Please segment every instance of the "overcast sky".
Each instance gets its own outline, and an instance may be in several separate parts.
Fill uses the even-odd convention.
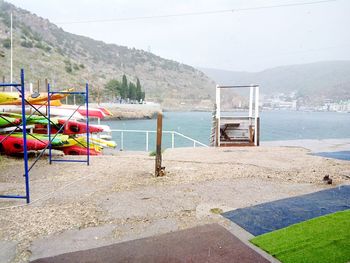
[[[66,22],[117,19],[145,16],[155,16],[196,12],[202,12],[231,9],[237,9],[299,3],[316,2],[317,0],[180,0],[173,1],[155,0],[52,0],[48,1],[36,0],[7,0],[15,5],[28,10],[57,24],[65,30],[69,32],[90,37],[107,42],[150,51],[162,57],[171,59],[198,67],[204,67],[243,71],[259,71],[264,69],[281,65],[299,64],[327,60],[350,60],[350,0],[339,0],[318,4],[261,9],[201,15],[106,22],[78,23],[62,23]]]

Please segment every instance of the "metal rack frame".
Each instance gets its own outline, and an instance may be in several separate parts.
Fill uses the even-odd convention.
[[[27,140],[26,122],[25,103],[25,96],[24,75],[24,71],[25,70],[21,69],[21,82],[20,84],[16,83],[0,83],[0,87],[15,87],[21,95],[22,115],[22,119],[21,126],[22,124],[23,142],[24,166],[25,188],[25,195],[0,195],[0,198],[25,199],[28,204],[30,201],[30,196],[29,175],[29,171],[30,169],[28,165],[28,161]],[[19,126],[16,127],[19,128]]]
[[[17,127],[14,131],[18,130],[22,130],[23,136],[23,144],[24,166],[25,188],[25,195],[0,195],[0,198],[17,199],[25,199],[27,204],[30,203],[30,195],[29,172],[35,165],[42,156],[49,147],[49,163],[52,164],[52,162],[86,162],[88,166],[90,163],[90,153],[89,130],[88,98],[88,83],[86,83],[85,92],[72,92],[50,91],[50,84],[48,84],[48,97],[47,108],[48,116],[46,116],[39,111],[40,107],[46,104],[41,105],[37,108],[28,101],[25,96],[24,71],[25,70],[21,69],[21,83],[0,83],[0,87],[14,87],[20,92],[21,98],[21,104],[22,120],[20,124],[13,125]],[[51,121],[50,108],[50,99],[53,94],[77,94],[84,95],[86,107],[86,120],[87,130],[86,134],[87,138],[87,160],[72,160],[52,159],[52,153],[51,155],[52,146],[51,144],[57,135],[61,131],[82,105],[81,103],[73,113],[58,130],[56,134],[51,138],[51,124],[56,125]],[[28,105],[34,109],[34,112],[37,112],[48,120],[48,134],[49,140],[48,144],[40,153],[29,167],[28,160],[27,138],[27,134],[31,135],[27,131],[26,122],[27,124],[26,109],[26,105]],[[33,112],[30,116],[34,114]],[[3,141],[7,139],[5,138]],[[0,117],[4,118],[3,116]]]
[[[48,122],[49,150],[49,163],[52,164],[52,162],[79,162],[90,164],[90,152],[89,129],[88,98],[89,94],[88,89],[88,83],[86,83],[85,90],[85,92],[73,92],[65,91],[67,92],[61,91],[51,91],[51,88],[49,83],[47,87],[48,97],[48,108],[47,112],[48,116]],[[55,139],[57,135],[74,115],[79,109],[83,104],[87,105],[86,106],[86,127],[87,146],[86,144],[87,151],[86,160],[68,159],[53,159],[52,156],[52,146],[51,142]],[[84,97],[84,103],[82,104],[78,105],[77,107],[71,115],[54,135],[52,139],[51,138],[51,123],[50,103],[51,99],[50,99],[53,94],[58,94],[79,95],[83,95]]]

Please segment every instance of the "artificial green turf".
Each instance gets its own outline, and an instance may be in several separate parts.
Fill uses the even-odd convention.
[[[316,218],[300,223],[275,231],[258,236],[249,241],[266,251],[284,263],[313,262],[322,263],[350,262],[350,210],[343,211]]]

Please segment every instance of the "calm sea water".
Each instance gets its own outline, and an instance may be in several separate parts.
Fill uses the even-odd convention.
[[[350,113],[316,112],[277,111],[276,111],[261,112],[261,141],[287,140],[308,139],[350,138]],[[176,131],[199,141],[205,144],[209,144],[209,140],[211,127],[211,112],[165,112],[163,122],[163,130]],[[107,124],[113,129],[150,130],[156,130],[156,120],[134,120],[112,121],[104,121],[100,124]],[[124,133],[124,149],[129,150],[145,150],[145,134]],[[194,144],[180,137],[176,136],[175,141],[175,146],[181,147],[194,145]],[[165,147],[171,147],[171,135],[164,134],[163,141]],[[113,138],[117,143],[119,148],[121,144],[121,137],[119,132],[113,132]],[[153,150],[155,143],[155,135],[150,135],[149,140],[149,150]]]

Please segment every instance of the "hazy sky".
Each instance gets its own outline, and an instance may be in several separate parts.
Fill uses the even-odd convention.
[[[202,15],[106,22],[78,23],[59,23],[64,22],[116,19],[145,16],[154,16],[185,13],[247,8],[313,2],[318,0],[178,0],[174,1],[152,0],[54,0],[47,1],[39,0],[7,0],[15,5],[28,10],[57,24],[68,32],[91,37],[95,39],[150,51],[160,56],[195,66],[244,71],[258,71],[271,67],[282,65],[306,63],[325,60],[350,60],[350,0],[339,0],[323,3],[308,5],[261,9]]]

